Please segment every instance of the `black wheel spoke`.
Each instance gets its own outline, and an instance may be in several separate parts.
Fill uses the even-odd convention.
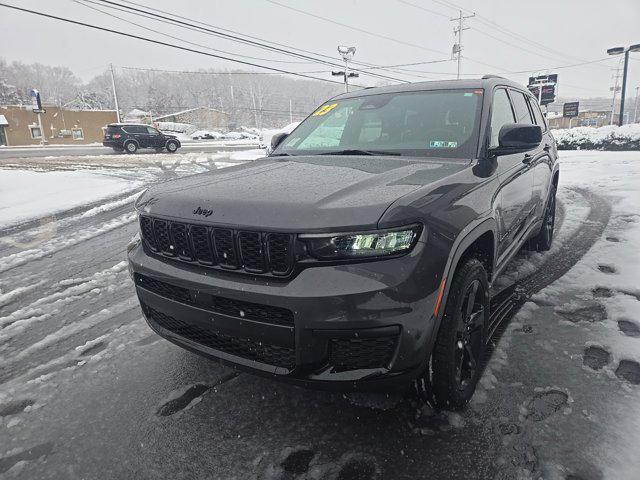
[[[473,313],[472,314],[469,321],[469,324],[471,328],[471,331],[474,331],[484,326],[484,308],[480,308],[479,310]]]
[[[470,286],[470,290],[467,296],[466,305],[465,320],[467,320],[471,317],[476,301],[476,296],[480,282],[476,279]]]

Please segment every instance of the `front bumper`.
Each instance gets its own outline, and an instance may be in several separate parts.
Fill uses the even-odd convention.
[[[161,259],[146,253],[141,244],[129,251],[129,263],[143,311],[151,328],[165,338],[185,348],[248,371],[315,388],[346,390],[384,390],[402,387],[422,373],[430,352],[435,321],[432,314],[439,282],[437,278],[422,278],[421,272],[431,271],[423,254],[424,244],[419,243],[409,255],[393,259],[357,264],[312,267],[302,270],[294,278],[282,279],[207,270]]]

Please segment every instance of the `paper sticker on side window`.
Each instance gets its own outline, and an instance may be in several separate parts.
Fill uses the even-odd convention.
[[[457,148],[458,142],[452,141],[447,141],[433,140],[429,142],[429,148]]]
[[[314,111],[313,116],[322,116],[326,114],[332,110],[339,104],[335,103],[332,103],[334,104],[325,105],[320,108],[315,112]]]

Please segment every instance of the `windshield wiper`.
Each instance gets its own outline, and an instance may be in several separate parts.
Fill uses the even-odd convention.
[[[400,154],[392,152],[377,150],[372,150],[350,149],[343,150],[327,152],[320,153],[319,155],[365,155],[369,156],[380,155],[384,155],[389,156],[398,155]]]
[[[273,154],[267,155],[270,157],[290,156],[294,156],[294,155],[287,153],[276,153],[278,154]]]

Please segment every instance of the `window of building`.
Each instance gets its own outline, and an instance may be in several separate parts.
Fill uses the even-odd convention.
[[[39,127],[40,126],[30,126],[29,129],[30,127],[31,138],[34,139],[41,139],[42,137],[42,133]]]
[[[83,140],[84,138],[83,132],[82,128],[73,128],[72,131],[72,138],[75,140]]]
[[[491,136],[490,147],[493,148],[498,146],[498,139],[500,130],[503,125],[516,123],[510,101],[507,95],[506,90],[502,89],[497,89],[494,94],[491,118]]]

